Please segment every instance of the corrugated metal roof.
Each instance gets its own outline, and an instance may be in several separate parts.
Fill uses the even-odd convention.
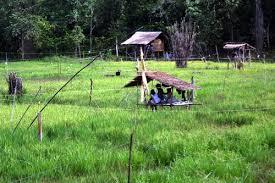
[[[129,39],[122,43],[122,45],[147,45],[154,40],[159,37],[162,32],[137,32],[133,35],[129,38]]]
[[[173,87],[177,89],[182,91],[185,90],[193,90],[200,89],[200,88],[193,85],[192,84],[179,79],[167,74],[167,73],[156,71],[146,71],[145,73],[147,80],[148,83],[153,80],[156,80],[163,84],[167,86]],[[123,87],[129,87],[140,86],[142,82],[142,77],[143,76],[139,75],[136,77],[126,85]]]

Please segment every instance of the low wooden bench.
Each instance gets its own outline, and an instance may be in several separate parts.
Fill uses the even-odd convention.
[[[187,107],[187,108],[194,105],[201,105],[203,104],[195,103],[194,103],[190,101],[176,101],[178,102],[168,103],[162,103],[156,104],[156,106],[161,107]],[[148,105],[146,104],[139,104],[142,105]]]

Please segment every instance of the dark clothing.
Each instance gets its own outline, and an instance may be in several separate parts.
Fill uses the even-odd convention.
[[[162,100],[164,100],[165,99],[164,92],[162,88],[157,88],[158,93],[158,97]]]

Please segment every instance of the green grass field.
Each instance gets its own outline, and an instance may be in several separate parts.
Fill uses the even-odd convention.
[[[191,109],[179,108],[171,108],[160,109],[154,113],[140,106],[136,106],[138,93],[136,88],[125,89],[121,88],[136,75],[135,62],[117,62],[97,61],[75,78],[53,101],[42,114],[43,122],[43,142],[39,143],[37,139],[37,122],[27,131],[27,127],[45,102],[78,70],[88,61],[81,63],[76,60],[55,57],[37,61],[15,62],[7,64],[0,63],[0,125],[0,182],[127,182],[127,172],[130,134],[135,130],[134,137],[132,172],[132,182],[139,182],[274,182],[275,176],[275,64],[254,63],[245,66],[245,70],[240,71],[231,69],[227,70],[227,63],[214,63],[190,62],[187,69],[176,69],[174,62],[147,62],[147,67],[152,70],[164,71],[184,80],[190,81],[191,75],[195,77],[196,84],[203,89],[196,92],[196,101],[204,105],[195,106]],[[14,71],[23,79],[25,95],[15,101],[14,116],[12,116],[12,97],[5,97],[8,89],[5,79],[6,73]],[[27,107],[31,102],[39,86],[43,87],[41,93],[27,114],[16,132],[12,134],[13,129]],[[94,82],[94,89],[91,104],[89,104],[89,90],[91,77]],[[117,69],[122,71],[122,77],[108,77],[104,75],[113,74]],[[148,85],[152,88],[157,82]]]

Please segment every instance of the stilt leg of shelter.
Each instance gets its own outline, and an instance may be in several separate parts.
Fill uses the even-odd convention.
[[[193,88],[191,95],[191,102],[194,102],[195,98],[195,91]],[[192,85],[195,85],[194,75],[193,77],[192,75],[191,81]]]
[[[243,63],[245,63],[245,47],[243,47],[243,51],[242,58]]]
[[[249,66],[251,63],[251,59],[252,61],[251,54],[251,50],[249,50]]]

